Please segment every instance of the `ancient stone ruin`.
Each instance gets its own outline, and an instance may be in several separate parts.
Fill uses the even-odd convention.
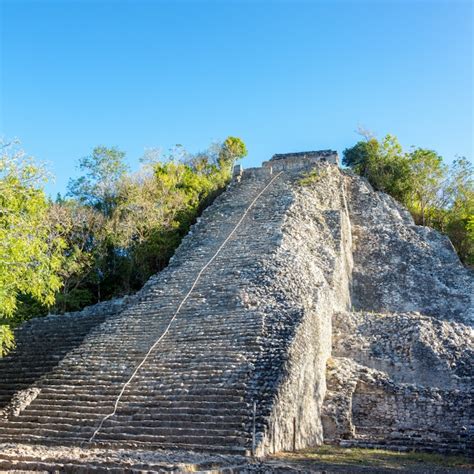
[[[340,169],[335,151],[276,155],[260,168],[235,169],[233,181],[192,228],[165,270],[152,277],[139,293],[123,299],[102,303],[77,313],[50,316],[28,322],[17,331],[17,349],[0,363],[0,469],[88,469],[105,461],[86,459],[85,450],[140,449],[239,455],[259,455],[314,446],[326,442],[365,446],[412,447],[445,451],[468,451],[474,444],[473,415],[473,274],[460,263],[449,240],[435,230],[415,225],[409,213],[389,196],[374,191],[366,181]],[[48,447],[64,446],[61,456],[38,454]]]

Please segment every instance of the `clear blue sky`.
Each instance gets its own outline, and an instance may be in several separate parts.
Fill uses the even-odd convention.
[[[359,138],[354,132],[359,123],[383,136],[387,131],[397,135],[404,146],[417,145],[438,150],[449,162],[456,155],[473,156],[473,5],[470,0],[396,1],[167,1],[41,1],[1,0],[1,100],[0,135],[20,138],[26,150],[40,160],[49,161],[58,180],[47,188],[49,192],[64,191],[68,178],[76,173],[76,159],[87,154],[96,144],[115,145],[126,151],[131,166],[135,169],[145,147],[169,147],[179,142],[194,152],[230,134],[244,138],[250,153],[243,166],[254,166],[278,152],[333,148],[340,152]]]

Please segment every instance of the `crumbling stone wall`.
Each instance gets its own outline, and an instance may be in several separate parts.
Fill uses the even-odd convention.
[[[312,166],[317,166],[323,163],[328,163],[338,165],[339,163],[339,159],[337,153],[332,150],[324,150],[320,151],[300,152],[295,153],[277,154],[273,156],[271,160],[262,163],[262,168],[272,168],[277,171],[286,170],[302,170],[310,168]]]
[[[430,228],[415,225],[409,212],[388,195],[380,192],[375,192],[367,181],[358,177],[348,176],[350,217],[354,244],[354,269],[352,277],[352,300],[354,309],[383,312],[406,312],[417,311],[428,316],[451,321],[458,321],[472,326],[474,322],[474,288],[472,271],[463,267],[448,237]]]
[[[470,406],[472,398],[472,392],[463,392],[459,390],[443,390],[432,387],[427,387],[410,384],[403,386],[398,384],[388,383],[383,384],[366,382],[359,380],[352,397],[352,417],[356,432],[361,440],[366,440],[370,444],[377,444],[400,445],[410,447],[423,447],[452,450],[472,450],[472,437],[468,431],[472,418],[472,410]]]
[[[462,266],[447,237],[431,229],[415,225],[408,211],[387,195],[373,191],[366,181],[348,174],[349,211],[353,241],[353,266],[351,292],[352,312],[336,312],[333,317],[333,339],[332,356],[328,362],[328,388],[323,409],[325,440],[365,446],[388,446],[428,448],[447,450],[470,450],[474,444],[474,381],[473,283],[472,272]]]

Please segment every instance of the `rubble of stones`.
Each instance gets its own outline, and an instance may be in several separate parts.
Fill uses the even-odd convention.
[[[52,446],[42,445],[35,446],[19,443],[5,443],[0,445],[1,452],[0,459],[0,472],[5,468],[9,468],[8,459],[22,460],[15,465],[18,470],[30,471],[31,469],[49,472],[53,469],[63,472],[85,473],[98,472],[188,472],[229,469],[248,464],[248,458],[241,456],[214,455],[207,453],[198,453],[175,450],[160,450],[132,449],[111,449],[107,447]],[[40,464],[35,460],[41,459]]]

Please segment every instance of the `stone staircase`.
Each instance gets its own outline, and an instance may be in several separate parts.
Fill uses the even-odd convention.
[[[245,301],[250,278],[261,266],[262,257],[267,258],[278,246],[278,236],[285,213],[292,201],[288,185],[289,175],[280,179],[259,199],[233,237],[199,281],[168,332],[125,391],[114,416],[106,421],[94,441],[100,443],[207,451],[212,452],[246,454],[252,449],[253,404],[258,399],[252,382],[257,362],[265,351],[263,345],[264,313],[254,310]],[[58,332],[54,319],[35,321],[35,327],[23,329],[20,333],[18,351],[1,362],[0,371],[2,386],[4,404],[13,391],[33,385],[40,392],[21,412],[0,422],[0,442],[13,442],[78,444],[88,442],[103,417],[111,412],[122,387],[153,344],[164,332],[177,307],[201,269],[209,260],[232,230],[251,202],[273,176],[266,170],[235,183],[208,209],[183,242],[167,269],[151,279],[128,306],[113,315],[102,313],[87,317],[59,317],[63,328]],[[55,352],[42,356],[42,346],[50,343],[56,347]],[[24,350],[23,339],[30,342],[33,334],[39,342]]]

